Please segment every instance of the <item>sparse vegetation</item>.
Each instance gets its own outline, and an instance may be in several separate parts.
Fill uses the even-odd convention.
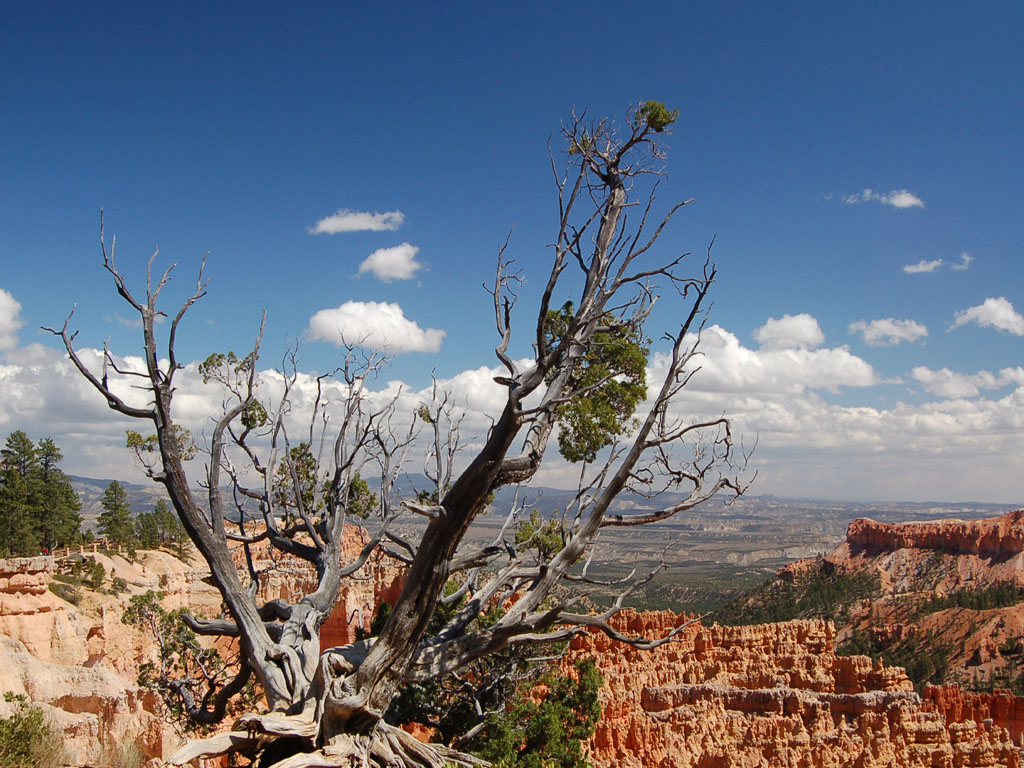
[[[242,707],[254,707],[259,697],[257,688],[249,675],[237,675],[238,660],[225,658],[215,647],[203,647],[194,631],[183,621],[184,610],[168,611],[160,605],[160,594],[151,590],[132,597],[121,621],[146,633],[157,643],[158,661],[144,663],[140,668],[137,682],[142,687],[153,690],[160,696],[171,722],[183,732],[203,731],[220,720],[227,712],[239,713]]]
[[[776,579],[765,582],[760,589],[739,598],[719,610],[710,618],[722,624],[739,625],[785,621],[801,618],[821,618],[833,620],[838,625],[844,623],[853,604],[861,600],[878,596],[882,592],[878,574],[868,571],[852,571],[838,570],[820,557],[803,573],[790,582]]]
[[[12,716],[0,720],[0,768],[58,768],[65,764],[67,757],[64,750],[61,735],[50,726],[43,711],[38,707],[30,705],[25,697],[4,693],[4,700],[18,705]]]
[[[926,684],[941,684],[946,682],[950,669],[950,660],[953,648],[932,633],[921,633],[913,634],[887,646],[883,645],[872,632],[855,632],[849,640],[836,649],[838,655],[866,655],[887,665],[903,667],[919,694]]]
[[[1012,606],[1024,602],[1024,588],[1013,583],[1007,582],[996,584],[965,588],[951,592],[945,595],[932,595],[917,604],[917,615],[924,616],[952,608],[965,608],[976,611],[981,611]]]
[[[82,597],[82,589],[89,589],[93,591],[101,590],[107,575],[104,566],[94,558],[78,556],[68,561],[64,571],[53,574],[53,580],[49,586],[50,591],[73,605],[78,605]]]
[[[144,768],[146,761],[144,753],[136,742],[131,741],[123,744],[112,745],[104,749],[100,762],[103,768]]]

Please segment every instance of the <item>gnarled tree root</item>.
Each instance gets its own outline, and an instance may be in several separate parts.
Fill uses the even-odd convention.
[[[452,765],[466,768],[485,767],[490,764],[478,758],[438,744],[423,743],[402,729],[380,722],[370,734],[337,734],[319,748],[315,748],[316,724],[300,716],[266,715],[249,714],[237,719],[231,732],[189,743],[169,758],[167,765],[182,766],[197,758],[208,758],[236,752],[255,756],[271,749],[278,740],[287,739],[296,743],[304,743],[308,751],[300,751],[270,764],[264,768],[445,768]]]

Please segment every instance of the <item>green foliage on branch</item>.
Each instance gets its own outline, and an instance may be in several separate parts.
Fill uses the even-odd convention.
[[[183,732],[205,731],[211,723],[202,722],[197,716],[198,712],[209,707],[215,694],[236,674],[236,660],[225,658],[215,647],[202,645],[197,636],[183,621],[184,609],[168,611],[160,604],[161,594],[150,590],[131,598],[122,618],[123,623],[140,629],[155,641],[158,651],[157,662],[145,662],[140,668],[137,682],[139,686],[155,691],[159,696],[172,722]],[[255,707],[259,697],[257,687],[250,681],[239,696],[228,705],[228,713],[239,714]]]
[[[297,497],[301,498],[302,506],[307,515],[317,511],[314,507],[316,500],[318,462],[308,442],[303,441],[296,446],[291,446],[287,457],[280,459],[274,477],[274,503],[283,514],[287,522],[291,522],[298,513],[298,502]],[[293,469],[298,482],[298,491],[293,478]]]
[[[679,109],[669,109],[661,102],[649,100],[642,104],[636,112],[635,120],[638,125],[647,124],[656,134],[664,131],[679,118]]]
[[[544,562],[561,549],[563,545],[561,526],[556,513],[549,520],[544,521],[539,512],[535,508],[530,514],[529,518],[520,522],[515,533],[515,543],[518,551],[535,551],[538,561]]]
[[[142,465],[146,467],[150,466],[152,459],[148,458],[146,454],[155,454],[159,452],[159,440],[155,434],[144,436],[134,430],[126,430],[126,446],[134,452]],[[198,450],[193,442],[191,432],[182,426],[175,424],[172,429],[177,449],[183,460],[188,461],[195,457]]]
[[[634,412],[646,395],[646,367],[650,341],[644,337],[640,328],[632,324],[619,322],[609,315],[605,320],[605,326],[594,333],[592,340],[572,371],[567,391],[573,397],[559,408],[558,417],[560,428],[558,439],[560,454],[570,462],[593,462],[599,450],[612,444],[616,438],[635,427]],[[545,326],[547,344],[552,347],[563,341],[569,332],[574,313],[573,302],[568,302],[559,310],[549,310]]]

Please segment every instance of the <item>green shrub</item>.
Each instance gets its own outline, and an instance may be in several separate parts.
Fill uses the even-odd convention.
[[[60,768],[66,761],[61,735],[50,726],[42,710],[38,707],[29,705],[24,696],[16,696],[8,693],[3,696],[7,702],[18,702],[18,709],[8,718],[0,720],[0,768]]]
[[[82,594],[79,587],[71,584],[54,581],[49,584],[49,590],[62,599],[74,605],[78,605],[81,600]]]
[[[593,735],[601,710],[598,695],[603,679],[591,659],[576,663],[575,676],[557,676],[552,673],[540,678],[549,690],[542,700],[536,701],[528,691],[522,691],[519,700],[508,710],[490,716],[480,737],[472,743],[473,750],[500,768],[590,768],[591,764],[583,752],[582,744]]]

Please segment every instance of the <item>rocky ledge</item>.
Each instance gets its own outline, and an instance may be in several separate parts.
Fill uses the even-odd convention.
[[[1024,552],[1024,510],[1017,510],[998,517],[971,521],[949,520],[934,522],[887,524],[864,518],[856,520],[848,526],[847,543],[853,551],[864,550],[873,553],[903,549],[919,549],[939,551],[949,554],[959,554],[1006,559]]]
[[[870,768],[886,766],[958,766],[977,768],[1021,765],[1022,754],[1008,730],[990,718],[972,719],[985,710],[961,707],[956,723],[950,696],[944,712],[936,704],[923,705],[902,669],[881,666],[862,656],[836,657],[834,649],[835,630],[831,623],[815,620],[742,627],[689,625],[673,641],[648,652],[614,643],[595,631],[573,639],[565,664],[585,655],[594,658],[606,679],[601,695],[604,712],[590,745],[594,765],[631,768],[716,766],[802,768],[849,765]],[[663,636],[690,618],[669,612],[623,612],[613,623],[620,632],[651,637]]]

